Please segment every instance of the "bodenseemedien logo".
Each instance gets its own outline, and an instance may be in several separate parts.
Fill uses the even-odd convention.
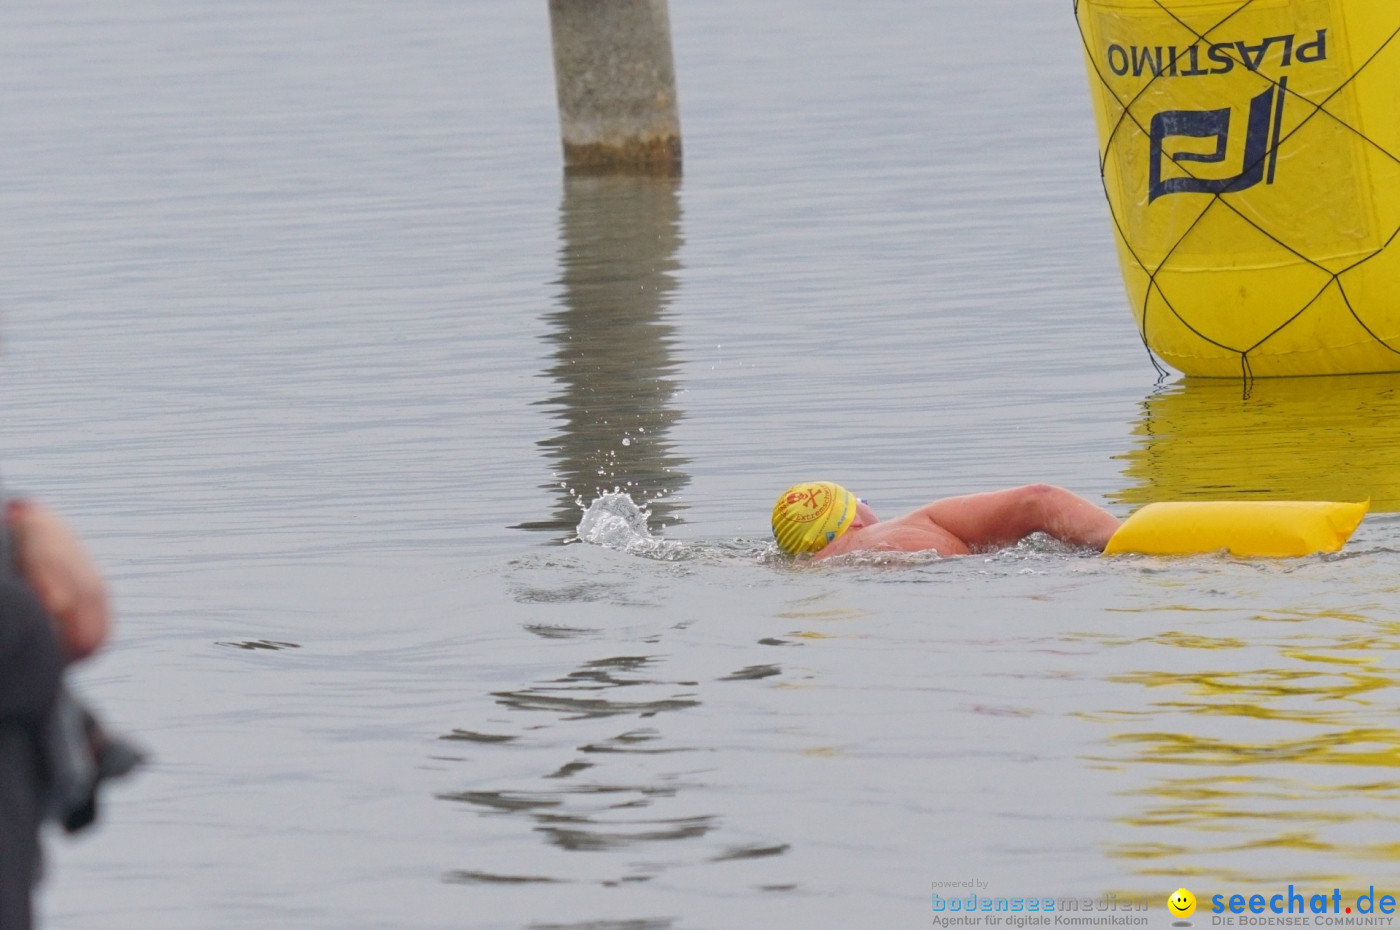
[[[1146,927],[1149,923],[1147,912],[1150,906],[1161,906],[1141,897],[1121,897],[1114,893],[1102,895],[1097,898],[1083,897],[974,894],[946,897],[935,891],[932,899],[935,925],[944,928],[972,926],[1016,930],[1044,927],[1106,928],[1113,927]]]
[[[993,896],[973,894],[963,897],[944,898],[939,894],[933,893],[933,908],[934,912],[963,913],[976,913],[983,912],[996,913],[1051,912],[1055,911],[1056,898],[1052,897],[1018,897]]]

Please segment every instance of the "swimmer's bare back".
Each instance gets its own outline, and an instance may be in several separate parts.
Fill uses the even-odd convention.
[[[1039,484],[936,500],[908,514],[888,521],[876,521],[853,527],[813,556],[816,560],[858,551],[936,552],[942,556],[957,556],[1009,546],[1036,532],[1046,533],[1063,542],[1102,550],[1120,524],[1112,514],[1060,487]]]
[[[970,554],[972,550],[964,541],[932,520],[921,509],[905,516],[848,531],[813,556],[813,561],[858,551],[914,552],[935,551],[941,556],[957,556]]]

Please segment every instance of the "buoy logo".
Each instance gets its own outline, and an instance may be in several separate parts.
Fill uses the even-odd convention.
[[[1282,77],[1276,92],[1273,86],[1251,100],[1244,149],[1242,170],[1232,177],[1218,178],[1199,177],[1192,173],[1164,179],[1164,160],[1177,164],[1189,162],[1207,164],[1224,163],[1229,145],[1232,108],[1205,110],[1173,110],[1160,112],[1153,116],[1150,129],[1149,202],[1170,194],[1181,193],[1223,194],[1246,190],[1264,181],[1268,184],[1274,183],[1288,77]],[[1215,147],[1211,152],[1187,151],[1167,152],[1167,140],[1173,138],[1205,139],[1212,141]]]
[[[1196,900],[1192,892],[1183,887],[1173,892],[1168,898],[1167,907],[1172,916],[1181,919],[1190,917],[1196,909]]]

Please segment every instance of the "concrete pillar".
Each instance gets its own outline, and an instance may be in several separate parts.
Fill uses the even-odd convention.
[[[566,171],[585,173],[640,173],[678,176],[681,169],[681,138],[667,0],[549,0],[558,103]]]

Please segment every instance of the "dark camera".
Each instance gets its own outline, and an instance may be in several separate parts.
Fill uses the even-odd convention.
[[[45,797],[46,816],[60,823],[70,834],[91,825],[96,818],[98,791],[103,781],[127,775],[144,761],[144,755],[125,740],[107,732],[93,713],[73,696],[65,685],[43,730],[43,753],[47,777]]]

